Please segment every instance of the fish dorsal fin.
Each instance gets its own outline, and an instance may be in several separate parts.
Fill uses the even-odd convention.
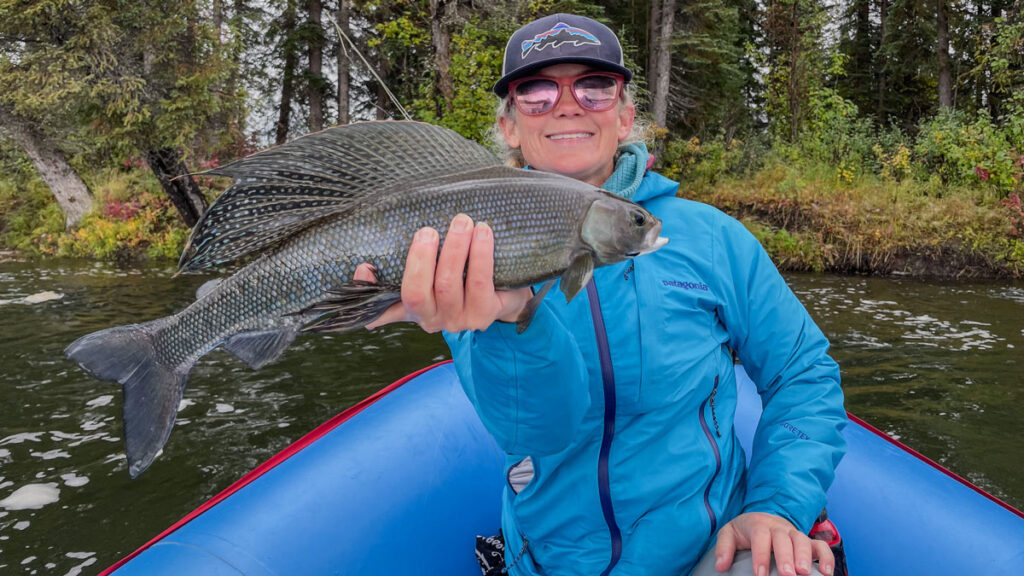
[[[349,210],[354,203],[377,191],[418,183],[451,173],[498,165],[500,161],[483,147],[445,128],[420,122],[402,121],[379,121],[337,126],[252,155],[203,174],[226,176],[237,179],[205,213],[194,229],[179,264],[183,271],[201,269],[225,263],[276,244],[328,216]]]
[[[196,295],[196,300],[199,300],[203,298],[214,291],[221,283],[223,279],[221,278],[216,278],[206,282],[200,286],[197,290]]]

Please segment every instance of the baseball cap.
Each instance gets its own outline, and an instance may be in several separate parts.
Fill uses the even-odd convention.
[[[624,66],[623,53],[618,38],[607,26],[587,17],[571,14],[554,14],[533,21],[513,33],[506,45],[501,78],[492,89],[499,97],[505,97],[508,93],[509,82],[527,76],[545,67],[563,63],[578,63],[621,74],[627,83],[631,80],[632,72]]]

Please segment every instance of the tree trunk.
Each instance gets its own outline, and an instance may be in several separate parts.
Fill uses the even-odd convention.
[[[337,66],[338,70],[337,77],[337,92],[338,124],[347,124],[351,121],[349,115],[350,99],[349,95],[350,89],[350,66],[351,61],[348,51],[352,49],[343,38],[338,38],[339,45]],[[340,29],[351,38],[349,26],[349,0],[339,0],[339,4],[336,17]]]
[[[280,145],[287,141],[290,124],[291,105],[294,97],[294,76],[297,63],[297,57],[293,38],[295,31],[295,23],[296,17],[295,0],[289,0],[283,17],[282,30],[282,42],[284,50],[284,67],[282,71],[282,86],[278,120],[276,124],[276,133],[275,144]]]
[[[65,225],[68,230],[76,225],[93,206],[93,197],[84,183],[67,161],[63,154],[29,121],[14,114],[8,110],[0,109],[0,120],[2,127],[12,135],[16,143],[22,148],[57,201],[65,217]]]
[[[450,34],[449,26],[454,16],[455,2],[451,0],[430,0],[431,39],[434,50],[435,76],[435,81],[437,92],[440,97],[435,111],[439,119],[453,110],[454,90],[454,85],[451,73]]]
[[[378,52],[378,67],[377,71],[380,81],[376,88],[376,120],[385,120],[389,118],[388,108],[392,105],[386,90],[386,85],[389,81],[389,75],[390,67],[388,61],[383,53]]]
[[[308,42],[309,73],[308,80],[310,113],[309,114],[309,125],[310,131],[315,132],[323,129],[324,108],[324,78],[322,72],[323,37],[322,16],[322,4],[320,0],[309,0],[308,5],[311,32]]]
[[[880,26],[877,70],[879,75],[878,82],[878,91],[877,120],[880,127],[887,121],[886,105],[887,73],[886,67],[887,63],[884,51],[886,45],[888,41],[887,34],[887,24],[889,4],[888,0],[880,0],[879,9]]]
[[[653,49],[656,53],[655,82],[651,85],[652,95],[652,115],[654,123],[659,127],[665,127],[667,123],[668,100],[671,75],[671,41],[674,28],[675,0],[654,0],[661,3],[660,11],[660,21],[656,23],[656,36],[653,43]]]
[[[650,8],[648,16],[647,43],[648,53],[647,74],[646,78],[649,87],[654,86],[657,81],[658,57],[660,53],[657,47],[660,28],[662,0],[650,0]]]
[[[952,89],[952,73],[949,50],[948,0],[936,0],[937,6],[937,28],[936,32],[937,46],[937,59],[939,72],[938,85],[939,108],[953,108]]]
[[[800,23],[799,0],[793,0],[790,15],[790,36],[789,59],[790,68],[788,82],[788,99],[790,119],[790,142],[795,143],[798,137],[801,123],[801,103],[800,62],[802,55],[800,47],[801,34]]]
[[[163,189],[178,211],[183,221],[190,227],[194,226],[207,208],[207,204],[198,186],[183,162],[180,151],[173,148],[150,149],[146,153],[147,162]]]

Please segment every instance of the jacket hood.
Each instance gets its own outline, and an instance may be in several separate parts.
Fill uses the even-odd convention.
[[[640,202],[663,196],[674,196],[678,188],[678,184],[651,172],[654,179],[648,178],[647,185],[641,186],[649,172],[649,164],[653,157],[649,154],[646,145],[642,142],[620,146],[614,172],[602,188],[634,202]]]

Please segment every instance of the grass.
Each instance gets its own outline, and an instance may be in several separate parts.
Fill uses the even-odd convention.
[[[937,277],[1022,277],[1024,270],[1024,246],[1018,225],[1020,217],[1011,206],[999,202],[986,190],[951,189],[932,182],[888,181],[868,174],[848,181],[830,167],[794,169],[778,163],[767,166],[748,179],[723,179],[714,184],[681,190],[681,195],[717,206],[741,220],[766,248],[781,269],[793,271],[821,271],[883,275],[896,274]]]

